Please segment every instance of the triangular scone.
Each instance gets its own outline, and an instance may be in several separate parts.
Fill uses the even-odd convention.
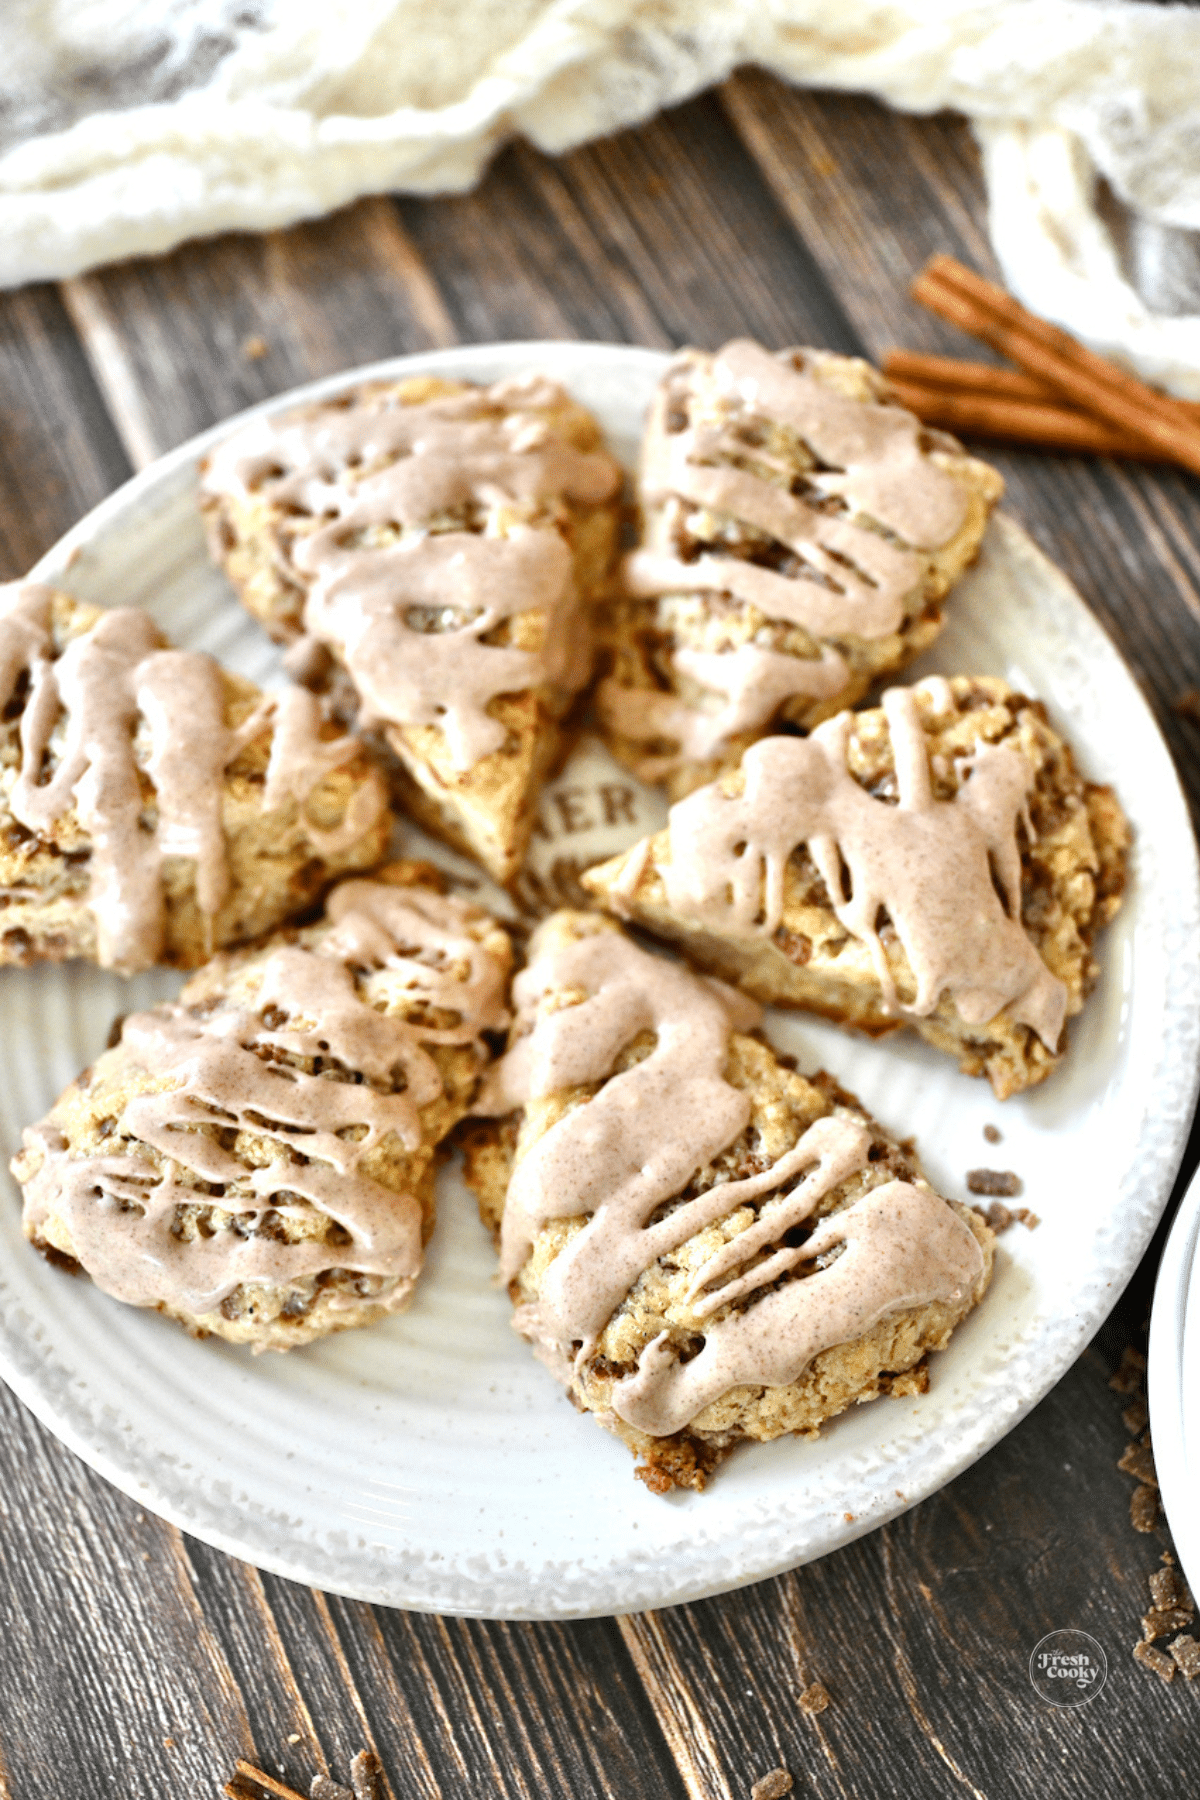
[[[259,935],[308,910],[339,875],[372,867],[385,855],[392,824],[385,783],[364,746],[343,733],[312,694],[299,686],[269,695],[201,653],[172,650],[144,610],[91,607],[37,583],[0,587],[0,964],[87,957],[126,973],[160,962],[195,968],[215,949]]]
[[[201,496],[213,551],[248,608],[279,641],[297,641],[298,662],[333,656],[362,727],[378,729],[398,761],[402,798],[423,824],[478,859],[501,884],[515,876],[534,823],[537,790],[565,748],[559,722],[591,674],[591,606],[611,578],[622,482],[619,466],[603,451],[597,422],[553,382],[533,375],[483,388],[426,378],[369,384],[293,413],[255,421],[214,451],[202,473]]]
[[[808,728],[862,697],[877,678],[900,669],[931,644],[941,628],[944,596],[977,554],[988,516],[1004,489],[999,474],[895,404],[885,379],[864,361],[809,349],[771,353],[741,339],[712,354],[687,349],[674,360],[651,407],[641,462],[642,544],[623,564],[624,599],[612,610],[606,634],[610,672],[597,691],[598,710],[614,754],[644,781],[665,781],[674,800],[735,765],[742,750],[782,720]]]
[[[78,1263],[109,1295],[167,1313],[197,1335],[215,1334],[252,1348],[284,1350],[397,1311],[409,1300],[434,1218],[435,1149],[472,1102],[488,1052],[483,1034],[503,1028],[510,952],[507,936],[486,913],[440,893],[435,870],[409,862],[336,887],[320,922],[252,949],[221,954],[191,979],[177,1003],[125,1018],[119,1041],[64,1093],[45,1120],[27,1130],[13,1171],[25,1190],[24,1232],[36,1247]]]
[[[826,721],[807,738],[774,736],[748,749],[739,768],[673,806],[664,831],[583,874],[583,884],[602,904],[680,945],[691,959],[762,1001],[805,1008],[876,1036],[910,1023],[933,1044],[957,1057],[964,1072],[988,1076],[1000,1099],[1043,1080],[1066,1050],[1064,1019],[1078,1013],[1097,976],[1093,939],[1118,910],[1125,880],[1128,825],[1111,790],[1084,782],[1041,706],[994,677],[933,678],[885,693],[883,707]]]
[[[503,1274],[517,1307],[514,1323],[577,1403],[645,1459],[639,1474],[659,1493],[675,1485],[701,1488],[711,1468],[741,1440],[810,1433],[848,1406],[890,1392],[920,1393],[926,1384],[923,1362],[980,1299],[991,1275],[992,1235],[980,1216],[937,1195],[922,1178],[914,1157],[826,1075],[805,1079],[749,1031],[758,1011],[729,989],[638,947],[598,914],[559,913],[537,929],[528,966],[513,985],[516,1014],[509,1051],[488,1078],[483,1099],[496,1121],[464,1127],[467,1176],[500,1243]]]

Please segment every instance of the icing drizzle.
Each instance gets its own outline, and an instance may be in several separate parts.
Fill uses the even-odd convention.
[[[718,352],[712,364],[718,388],[738,403],[736,415],[720,424],[700,422],[675,430],[675,403],[669,391],[661,391],[652,410],[644,451],[642,491],[648,510],[672,500],[739,519],[758,528],[792,553],[789,574],[733,555],[706,553],[686,562],[669,545],[673,527],[664,516],[651,520],[651,535],[668,543],[634,551],[622,566],[627,591],[641,599],[680,593],[717,593],[754,607],[769,619],[801,627],[817,640],[884,637],[899,631],[927,565],[927,552],[951,539],[963,524],[967,502],[961,486],[921,450],[919,421],[902,409],[852,399],[747,340],[735,340]],[[658,771],[713,755],[738,732],[764,725],[792,696],[828,699],[847,685],[851,673],[843,657],[827,643],[819,660],[771,652],[752,643],[708,657],[676,648],[673,659],[680,670],[727,699],[722,709],[700,712],[671,695],[626,702],[616,681],[604,683],[598,700],[611,729],[626,735],[674,737],[681,750]],[[805,477],[820,505],[724,459],[770,461],[770,455],[740,435],[754,418],[791,425],[823,466]],[[891,538],[859,521],[865,516],[886,529]],[[850,511],[829,511],[829,501],[842,500]]]
[[[26,1186],[26,1222],[35,1229],[53,1213],[65,1222],[78,1259],[101,1289],[133,1305],[166,1303],[203,1316],[244,1283],[280,1285],[335,1269],[374,1279],[366,1291],[389,1307],[401,1304],[420,1268],[422,1209],[415,1196],[394,1191],[363,1172],[362,1161],[392,1133],[408,1153],[422,1145],[421,1113],[444,1089],[430,1045],[473,1045],[481,1065],[488,1055],[479,1034],[505,1025],[504,970],[467,929],[482,916],[456,900],[426,890],[353,879],[336,888],[326,910],[332,925],[311,948],[283,945],[264,958],[254,999],[203,1013],[178,1003],[127,1018],[120,1041],[135,1066],[170,1084],[127,1101],[120,1130],[159,1151],[162,1165],[143,1154],[74,1157],[52,1118],[25,1132],[25,1156],[13,1167]],[[354,976],[382,969],[401,973],[412,1017],[388,1016],[361,994]],[[288,1243],[270,1231],[274,1219],[310,1217],[313,1207],[341,1228],[339,1243],[310,1238]],[[254,1168],[221,1145],[218,1132],[249,1131],[272,1146],[271,1161]],[[177,1206],[215,1206],[231,1218],[188,1240],[176,1233]],[[287,1055],[320,1058],[325,1068],[312,1074],[282,1060]],[[27,1179],[22,1170],[38,1151],[41,1166]],[[197,1188],[179,1178],[184,1169],[210,1186]],[[357,1303],[334,1293],[333,1305]]]
[[[486,709],[499,694],[546,688],[558,707],[585,683],[590,665],[587,619],[576,588],[569,544],[557,528],[488,522],[488,535],[457,527],[462,514],[515,507],[529,510],[565,500],[593,506],[614,497],[621,471],[607,454],[582,451],[555,432],[545,410],[565,404],[563,390],[542,378],[532,377],[418,404],[402,405],[385,390],[365,390],[345,406],[327,405],[254,423],[217,450],[203,478],[207,492],[243,499],[252,493],[315,522],[291,542],[294,568],[307,584],[304,631],[343,660],[362,698],[366,720],[385,726],[437,725],[444,731],[453,765],[464,770],[504,744],[505,728]],[[532,611],[547,615],[541,649],[488,641],[511,620]]]
[[[731,1387],[792,1383],[818,1352],[858,1337],[889,1312],[938,1300],[958,1300],[983,1269],[981,1254],[971,1231],[932,1189],[892,1180],[825,1220],[798,1249],[783,1241],[833,1189],[867,1166],[871,1137],[863,1121],[844,1111],[821,1118],[768,1170],[708,1187],[655,1220],[664,1203],[684,1194],[696,1173],[740,1137],[750,1118],[750,1098],[724,1078],[731,1031],[752,1023],[757,1011],[727,989],[637,948],[625,936],[587,922],[589,934],[538,954],[514,985],[517,1016],[513,1046],[491,1076],[485,1105],[497,1112],[599,1080],[605,1085],[565,1113],[516,1163],[506,1200],[501,1245],[502,1277],[511,1281],[524,1265],[539,1229],[553,1218],[587,1218],[541,1276],[538,1299],[519,1309],[515,1322],[563,1376],[586,1365],[609,1318],[645,1270],[748,1200],[762,1201],[756,1225],[726,1243],[696,1272],[688,1298],[705,1340],[700,1354],[681,1364],[665,1332],[646,1346],[635,1373],[615,1383],[611,1404],[619,1416],[651,1435],[672,1434]],[[655,1045],[641,1061],[613,1075],[618,1054],[641,1032],[653,1032]],[[826,1268],[772,1287],[780,1278],[841,1247],[842,1253]],[[568,1004],[544,1005],[562,992]]]
[[[38,584],[15,584],[0,592],[0,709],[13,700],[24,677],[28,684],[20,719],[21,762],[7,798],[14,818],[42,839],[51,839],[57,823],[72,806],[91,841],[89,907],[96,921],[100,964],[128,972],[153,964],[163,945],[162,860],[173,855],[194,859],[197,902],[209,919],[219,911],[230,891],[222,813],[224,771],[247,744],[270,730],[272,739],[263,805],[268,812],[293,797],[300,805],[331,769],[359,752],[352,738],[322,742],[318,702],[302,689],[266,696],[237,731],[225,725],[225,692],[219,667],[209,655],[166,648],[148,615],[135,607],[109,610],[56,656],[50,627],[54,591]],[[379,781],[363,784],[335,832],[307,831],[322,855],[345,849],[375,823],[387,802]],[[154,786],[152,823],[141,781],[134,740],[140,718],[150,739],[144,770]],[[46,775],[47,757],[57,751],[57,765]]]
[[[891,738],[899,798],[897,806],[874,798],[850,775],[846,759],[855,716],[846,712],[818,727],[808,738],[770,737],[754,745],[743,756],[744,790],[732,796],[713,782],[670,809],[668,860],[658,867],[672,910],[727,933],[771,936],[782,921],[785,869],[793,851],[805,844],[828,892],[833,911],[846,930],[869,948],[887,1009],[927,1017],[948,992],[965,1023],[984,1023],[1008,1006],[1016,1020],[1032,1027],[1050,1051],[1056,1050],[1066,1014],[1067,990],[1045,965],[1021,924],[1021,858],[1015,829],[1025,810],[1035,773],[1013,745],[977,742],[953,801],[937,801],[932,794],[928,748],[916,706],[917,688],[892,688],[882,698]],[[883,908],[908,959],[915,991],[900,1006],[892,968],[877,926]],[[943,711],[953,706],[947,683],[936,677],[923,685]]]

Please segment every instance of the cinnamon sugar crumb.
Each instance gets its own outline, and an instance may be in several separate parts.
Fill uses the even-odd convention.
[[[1146,1366],[1146,1357],[1128,1344],[1123,1351],[1120,1363],[1109,1382],[1110,1388],[1119,1393],[1126,1394],[1135,1392],[1143,1385]]]
[[[1175,1665],[1168,1656],[1150,1644],[1140,1641],[1133,1648],[1133,1658],[1140,1664],[1156,1673],[1164,1682],[1169,1684],[1174,1679]]]
[[[310,1800],[355,1800],[350,1790],[323,1774],[319,1774],[313,1778],[310,1788]]]
[[[352,1758],[350,1769],[354,1800],[381,1800],[381,1766],[377,1757],[369,1750],[363,1749]]]
[[[1169,1646],[1170,1654],[1179,1670],[1189,1682],[1200,1675],[1200,1642],[1191,1635],[1185,1634],[1176,1638]]]
[[[1155,1608],[1183,1607],[1192,1611],[1194,1603],[1186,1583],[1175,1567],[1171,1565],[1150,1573],[1148,1583]]]
[[[966,1183],[969,1192],[985,1196],[1014,1197],[1021,1194],[1023,1185],[1016,1172],[982,1168],[968,1171]]]
[[[831,1703],[831,1697],[821,1681],[814,1681],[799,1695],[799,1707],[805,1714],[814,1715],[824,1711]]]
[[[1035,1230],[1040,1224],[1040,1217],[1029,1209],[1024,1207],[1010,1209],[999,1201],[994,1201],[987,1208],[977,1207],[971,1209],[985,1220],[994,1234],[998,1235],[1010,1228],[1014,1223],[1021,1223],[1027,1230]]]
[[[754,1783],[750,1791],[751,1800],[780,1800],[793,1790],[793,1779],[789,1772],[781,1767],[772,1771]]]
[[[996,1144],[1002,1141],[1002,1133],[994,1124],[988,1123],[983,1126],[983,1135],[986,1141],[992,1144]]]
[[[1128,1444],[1116,1466],[1123,1472],[1133,1475],[1138,1481],[1154,1487],[1158,1486],[1152,1449],[1148,1443]]]
[[[1157,1529],[1160,1512],[1158,1496],[1155,1489],[1145,1485],[1139,1485],[1131,1496],[1130,1517],[1134,1529],[1141,1533],[1150,1533]]]
[[[1123,1410],[1122,1419],[1126,1429],[1133,1437],[1139,1436],[1146,1428],[1149,1416],[1146,1401],[1139,1397]]]
[[[1193,1622],[1194,1616],[1192,1609],[1178,1606],[1164,1608],[1153,1607],[1142,1619],[1143,1640],[1149,1642],[1173,1632],[1177,1632]]]

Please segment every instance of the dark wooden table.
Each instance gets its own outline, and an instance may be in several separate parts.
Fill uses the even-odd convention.
[[[305,1590],[229,1559],[142,1512],[59,1445],[4,1389],[0,1464],[0,1794],[13,1800],[178,1799],[215,1795],[241,1755],[305,1788],[317,1769],[342,1776],[360,1746],[378,1750],[395,1800],[474,1795],[506,1800],[732,1800],[780,1764],[794,1773],[797,1795],[1011,1800],[1195,1793],[1200,1683],[1164,1685],[1129,1656],[1166,1533],[1135,1534],[1129,1522],[1130,1479],[1114,1466],[1128,1439],[1109,1377],[1124,1345],[1140,1341],[1161,1237],[1101,1336],[1044,1402],[973,1470],[887,1527],[808,1568],[725,1597],[655,1615],[563,1625],[488,1624],[391,1612]],[[230,236],[65,283],[0,296],[0,545],[5,575],[18,576],[86,510],[152,457],[242,406],[316,376],[381,356],[480,339],[574,338],[715,346],[735,332],[877,356],[893,344],[977,353],[906,298],[907,280],[934,250],[992,271],[978,158],[961,121],[907,119],[857,99],[796,94],[750,74],[646,126],[553,162],[516,145],[467,198],[365,201],[325,221],[266,236]],[[1170,741],[1193,806],[1200,810],[1200,727],[1171,710],[1181,691],[1200,684],[1200,489],[1171,470],[998,452],[1012,512],[1074,580],[1128,657]],[[1080,1711],[1053,1710],[1030,1689],[1027,1659],[1041,1635],[1067,1625],[1091,1631],[1110,1658],[1104,1694]],[[797,1698],[818,1677],[833,1701],[809,1717]]]

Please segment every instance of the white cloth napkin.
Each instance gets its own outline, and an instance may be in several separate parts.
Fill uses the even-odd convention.
[[[1200,231],[1200,10],[1108,0],[707,0],[0,0],[0,283],[53,278],[227,228],[270,228],[324,212],[368,191],[460,191],[474,182],[498,145],[517,132],[552,152],[645,118],[754,62],[797,84],[866,92],[913,112],[953,107],[970,116],[985,153],[993,241],[1008,284],[1030,306],[1178,393],[1200,399],[1200,295],[1191,311],[1151,311],[1123,273],[1114,243],[1093,202],[1098,174],[1142,220]]]

